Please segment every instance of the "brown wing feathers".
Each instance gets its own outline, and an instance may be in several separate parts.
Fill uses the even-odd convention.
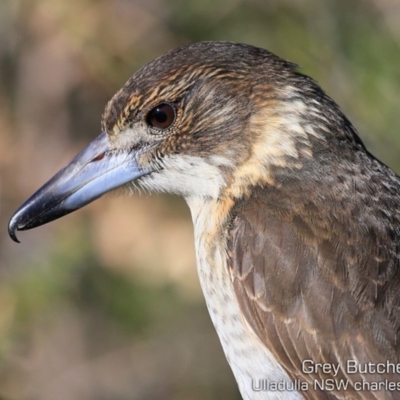
[[[389,379],[392,383],[400,381],[399,374],[349,373],[346,364],[347,360],[354,360],[361,365],[372,363],[399,362],[399,345],[398,341],[399,317],[393,310],[398,310],[399,296],[394,280],[399,283],[398,273],[399,267],[392,262],[398,257],[392,253],[399,247],[388,241],[389,221],[379,220],[380,211],[375,215],[368,214],[368,225],[364,225],[349,217],[346,207],[338,217],[338,210],[331,211],[329,201],[322,205],[316,202],[317,193],[313,194],[314,200],[306,196],[288,196],[287,204],[276,188],[256,188],[248,199],[240,201],[233,212],[228,247],[230,256],[229,263],[236,293],[243,313],[249,325],[284,367],[292,378],[310,382],[309,389],[303,393],[306,398],[314,399],[337,398],[355,399],[396,398],[396,392],[366,391],[351,386],[356,382],[368,381],[379,382]],[[341,379],[350,383],[346,390],[334,389],[328,394],[315,387],[315,380],[323,381],[330,378]],[[314,362],[340,366],[336,374],[319,371],[307,372],[301,363],[308,359]],[[329,230],[326,225],[328,219],[330,223]],[[358,209],[359,214],[366,212]]]

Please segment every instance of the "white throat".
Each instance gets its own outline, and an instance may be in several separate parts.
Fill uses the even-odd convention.
[[[210,197],[217,198],[225,184],[224,178],[219,167],[224,161],[228,163],[226,160],[215,157],[204,158],[191,155],[173,155],[163,158],[163,169],[140,179],[140,184],[151,191],[155,191],[172,193],[183,196],[185,198],[194,197]]]
[[[242,316],[227,266],[226,255],[226,239],[219,234],[222,221],[219,216],[223,215],[222,204],[216,200],[193,197],[188,197],[187,202],[190,208],[194,225],[197,267],[201,285],[210,315],[219,337],[227,359],[231,367],[244,400],[278,399],[287,400],[301,399],[303,397],[293,388],[293,384],[285,371],[277,362],[271,353],[262,343],[248,325]],[[272,382],[283,383],[288,390],[278,391],[264,390],[265,386],[260,391],[261,383]]]

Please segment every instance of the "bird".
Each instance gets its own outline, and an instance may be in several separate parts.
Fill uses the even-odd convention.
[[[16,232],[30,229],[66,215],[117,188],[166,192],[182,196],[188,204],[193,222],[197,270],[208,310],[243,400],[286,399],[400,399],[400,177],[367,150],[356,130],[338,106],[313,79],[301,73],[297,65],[283,59],[264,49],[241,43],[211,41],[194,43],[171,50],[138,70],[106,105],[102,120],[102,133],[20,207],[11,218],[8,229],[11,239],[18,241]]]

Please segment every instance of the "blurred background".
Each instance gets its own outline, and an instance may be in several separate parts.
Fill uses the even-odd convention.
[[[156,0],[0,0],[0,190],[0,400],[83,400],[240,399],[238,392],[205,308],[195,269],[192,228],[188,210],[182,199],[170,196],[137,196],[130,198],[105,197],[80,211],[46,226],[18,235],[23,244],[12,243],[7,234],[7,223],[13,211],[32,193],[100,132],[100,117],[107,101],[140,66],[173,47],[201,40],[225,40],[243,42],[266,48],[300,65],[301,71],[314,77],[342,108],[355,125],[369,149],[391,167],[400,173],[400,67],[400,2],[396,0],[249,0],[206,0],[200,1]]]

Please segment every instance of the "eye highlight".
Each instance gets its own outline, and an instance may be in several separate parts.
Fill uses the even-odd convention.
[[[167,103],[162,103],[153,108],[148,114],[146,120],[149,125],[156,128],[163,130],[168,128],[172,125],[175,120],[176,116],[176,112],[175,108],[171,105]]]

